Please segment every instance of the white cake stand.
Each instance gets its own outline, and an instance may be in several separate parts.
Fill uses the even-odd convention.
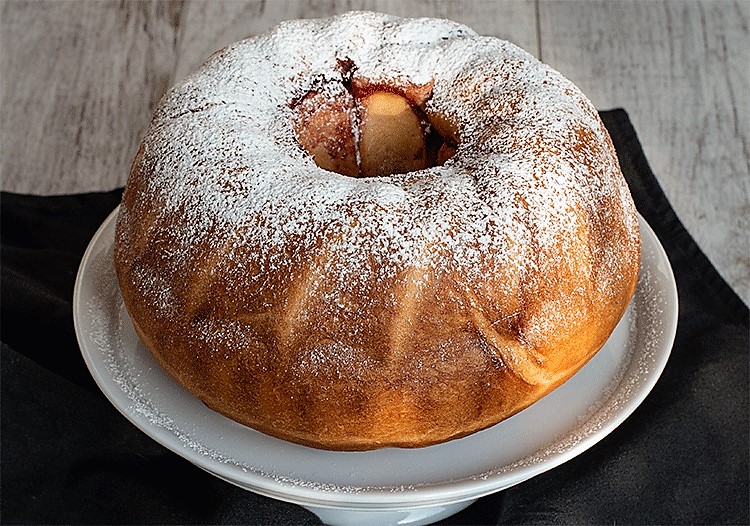
[[[505,489],[564,463],[600,441],[628,417],[650,392],[665,366],[673,342],[677,320],[677,292],[668,259],[651,228],[641,219],[643,255],[637,290],[627,312],[602,350],[573,378],[534,405],[494,427],[459,440],[420,449],[386,449],[364,452],[335,452],[314,449],[279,440],[236,423],[211,410],[179,386],[156,363],[136,335],[121,299],[113,268],[114,211],[95,234],[81,262],[74,294],[75,328],[84,359],[99,387],[118,410],[154,440],[218,477],[259,494],[304,506],[330,525],[429,524],[460,511],[480,497]]]

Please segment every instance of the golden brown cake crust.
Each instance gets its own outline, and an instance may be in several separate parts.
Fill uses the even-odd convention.
[[[477,36],[469,29],[448,21],[399,19],[370,13],[352,13],[331,19],[294,22],[216,53],[201,69],[165,95],[135,159],[123,197],[116,231],[115,264],[124,302],[142,340],[161,365],[188,390],[223,415],[273,436],[314,447],[343,450],[425,446],[464,436],[497,423],[528,406],[574,375],[603,345],[622,316],[635,289],[641,255],[637,217],[610,140],[593,106],[570,82],[509,43]],[[457,154],[444,165],[404,174],[360,179],[321,170],[300,144],[292,107],[312,92],[335,96],[359,81],[360,85],[395,85],[393,93],[419,92],[424,113],[443,135],[458,135]],[[348,60],[347,78],[341,71],[342,56]]]

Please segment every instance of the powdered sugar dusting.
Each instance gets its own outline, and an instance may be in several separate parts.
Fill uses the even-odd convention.
[[[406,20],[370,13],[352,13],[328,20],[287,22],[263,36],[239,42],[215,54],[203,67],[169,92],[161,103],[145,141],[141,166],[150,173],[143,185],[141,199],[157,210],[155,224],[179,224],[180,242],[169,255],[167,272],[182,273],[196,241],[223,231],[228,239],[227,254],[250,240],[259,246],[277,246],[279,255],[291,252],[304,259],[320,235],[333,235],[348,274],[362,276],[377,267],[380,280],[394,276],[406,266],[447,268],[465,275],[470,284],[511,265],[522,267],[520,274],[533,272],[541,259],[556,263],[569,244],[571,229],[580,223],[581,208],[591,215],[615,194],[628,221],[630,241],[638,237],[632,204],[611,152],[584,152],[588,165],[569,148],[578,129],[591,130],[603,144],[605,133],[593,108],[574,85],[515,46],[497,39],[477,36],[474,32],[453,22],[424,19]],[[434,85],[427,109],[453,119],[460,131],[460,148],[452,163],[415,173],[360,181],[319,169],[295,142],[289,104],[317,86],[342,82],[338,58],[353,61],[357,75],[378,82]],[[257,264],[269,271],[285,266],[283,261],[258,255]],[[518,257],[517,245],[533,247],[539,258]],[[616,271],[616,261],[604,261],[602,265]],[[440,253],[424,247],[444,246]]]

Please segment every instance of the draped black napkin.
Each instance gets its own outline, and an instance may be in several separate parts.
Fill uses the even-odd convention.
[[[318,518],[300,507],[256,495],[215,478],[157,444],[130,424],[102,395],[88,373],[77,344],[72,321],[72,294],[78,263],[95,230],[120,200],[120,190],[107,193],[44,197],[2,193],[2,262],[0,442],[0,521],[4,524],[110,524],[318,524]],[[671,357],[655,389],[630,418],[593,448],[557,468],[510,489],[482,499],[441,524],[749,524],[748,452],[749,448],[748,375],[749,323],[748,309],[713,268],[678,220],[648,165],[626,112],[614,109],[601,115],[612,137],[638,209],[659,236],[673,266],[680,300],[679,325]]]

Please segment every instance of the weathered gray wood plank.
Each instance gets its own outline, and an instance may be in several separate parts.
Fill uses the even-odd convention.
[[[181,2],[89,1],[12,1],[2,3],[0,15],[0,80],[2,87],[2,131],[0,140],[2,188],[19,192],[45,194],[107,189],[124,184],[130,163],[156,103],[170,83],[176,60],[175,46],[182,8]]]
[[[745,1],[645,1],[620,2],[581,1],[573,2],[541,2],[539,7],[542,59],[560,71],[578,85],[598,108],[625,107],[638,132],[651,166],[682,221],[712,261],[746,301],[750,300],[750,113],[750,3]]]

